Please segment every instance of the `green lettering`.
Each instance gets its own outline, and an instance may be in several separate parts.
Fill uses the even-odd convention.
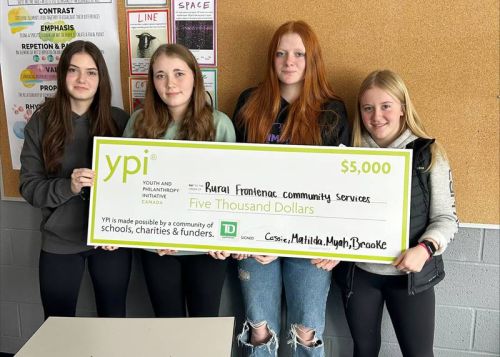
[[[123,166],[124,166],[123,173],[123,177],[122,182],[126,184],[127,179],[127,175],[132,175],[138,173],[141,167],[141,164],[139,159],[135,156],[125,156],[124,158],[124,162]],[[131,161],[135,162],[135,168],[132,170],[129,169],[129,161]]]
[[[106,158],[108,166],[110,170],[110,171],[108,175],[104,180],[104,182],[107,182],[114,174],[119,163],[121,159],[121,156],[118,156],[116,161],[114,164],[114,166],[110,159],[109,155],[106,155]]]
[[[148,158],[147,156],[145,157],[144,158],[143,175],[147,175],[148,165]],[[145,150],[145,153],[148,153],[148,150]]]

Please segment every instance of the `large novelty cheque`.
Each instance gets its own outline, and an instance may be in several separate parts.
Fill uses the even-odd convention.
[[[391,263],[408,245],[412,152],[408,150],[297,146],[293,145],[267,145],[110,138],[96,137],[94,143],[93,168],[97,173],[91,194],[88,241],[89,245],[105,245],[199,251],[223,250],[232,252],[299,257],[317,257],[383,263]]]

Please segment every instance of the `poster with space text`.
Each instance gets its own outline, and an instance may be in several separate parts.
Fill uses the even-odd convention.
[[[175,43],[179,43],[189,48],[194,55],[201,66],[216,66],[217,62],[216,54],[217,50],[216,7],[216,0],[196,1],[180,1],[172,0],[173,28],[173,38]]]

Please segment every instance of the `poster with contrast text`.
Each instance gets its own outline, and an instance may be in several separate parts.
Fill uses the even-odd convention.
[[[119,63],[119,45],[116,4],[114,0],[1,0],[0,38],[0,57],[6,116],[11,156],[13,169],[20,169],[20,154],[24,139],[24,128],[33,113],[46,97],[52,96],[57,89],[56,70],[60,56],[65,46],[72,41],[81,40],[91,41],[99,47],[103,53],[111,77],[113,96],[112,101],[113,105],[123,108]]]

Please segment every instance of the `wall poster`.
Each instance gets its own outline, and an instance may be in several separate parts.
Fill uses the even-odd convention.
[[[84,40],[93,42],[102,50],[111,76],[113,95],[113,105],[123,107],[119,66],[119,45],[116,0],[2,0],[0,7],[0,34],[2,40],[0,44],[0,59],[9,142],[13,169],[20,169],[19,158],[24,139],[24,128],[33,113],[44,99],[53,95],[57,89],[56,74],[57,63],[65,46],[75,40]]]
[[[217,61],[216,55],[217,51],[216,6],[216,0],[196,1],[180,1],[172,0],[173,28],[173,38],[175,43],[179,43],[189,48],[194,55],[201,66],[217,66]]]
[[[147,74],[149,67],[150,58],[156,49],[162,44],[169,43],[169,13],[167,9],[156,9],[146,10],[143,9],[139,10],[127,10],[127,29],[129,65],[130,75],[136,75]]]

